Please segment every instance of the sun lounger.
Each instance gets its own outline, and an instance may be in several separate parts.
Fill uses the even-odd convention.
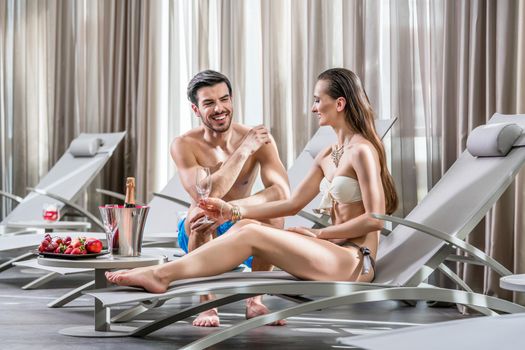
[[[368,335],[338,338],[338,342],[344,346],[358,347],[369,350],[381,350],[385,349],[398,350],[418,350],[422,349],[431,350],[445,349],[450,350],[463,350],[467,349],[486,350],[492,350],[502,346],[509,350],[520,350],[525,348],[525,338],[522,333],[525,322],[525,313],[488,317],[478,317],[460,320],[449,321],[426,325],[410,327]]]
[[[79,211],[85,216],[91,219],[96,225],[101,225],[98,219],[79,206],[73,203],[87,187],[107,162],[118,145],[126,134],[122,133],[96,134],[81,134],[73,141],[68,149],[43,179],[39,183],[11,212],[0,224],[3,228],[12,225],[20,226],[27,225],[28,229],[33,224],[43,222],[42,211],[44,203],[58,203],[59,209],[69,206]],[[22,240],[19,235],[5,234],[0,236],[0,252],[5,252],[27,248],[28,250],[38,246],[41,240],[38,235],[34,235],[34,242],[29,242],[33,234],[25,234]],[[11,267],[14,262],[26,259],[32,256],[32,253],[27,253],[9,260],[0,265],[0,272]]]
[[[400,224],[380,244],[376,262],[376,277],[374,283],[299,281],[278,279],[274,281],[255,282],[249,282],[257,276],[245,274],[246,281],[241,281],[242,275],[232,280],[225,276],[219,285],[214,279],[203,279],[196,281],[178,281],[164,294],[145,293],[127,287],[88,292],[107,306],[118,305],[122,303],[162,300],[192,293],[202,294],[212,292],[229,296],[193,307],[136,329],[129,335],[143,336],[181,319],[197,313],[202,310],[258,294],[292,294],[321,296],[321,298],[243,322],[208,336],[192,344],[187,348],[202,349],[258,326],[302,313],[347,304],[387,300],[433,300],[462,304],[489,315],[494,315],[496,311],[508,313],[525,312],[525,307],[493,297],[475,293],[456,275],[442,263],[459,248],[473,259],[502,275],[510,275],[510,271],[493,259],[463,240],[485,215],[512,181],[525,162],[525,138],[522,134],[507,155],[487,157],[476,157],[466,150],[435,186],[404,220],[380,215],[376,216]],[[456,282],[462,290],[438,288],[426,284],[425,279],[436,269],[443,271]],[[497,114],[490,121],[492,128],[499,123],[515,123],[525,130],[525,115],[508,116]],[[490,146],[499,141],[500,137],[495,137],[491,145],[489,138],[482,138],[481,144],[486,143]]]

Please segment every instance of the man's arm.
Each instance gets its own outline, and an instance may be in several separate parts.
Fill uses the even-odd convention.
[[[290,188],[287,173],[280,159],[275,142],[271,134],[269,137],[271,142],[261,147],[255,155],[260,165],[260,176],[265,188],[257,193],[249,197],[233,201],[232,202],[233,204],[242,205],[255,205],[272,201],[281,200],[290,198]]]
[[[195,155],[192,150],[190,143],[183,138],[185,137],[176,137],[171,145],[170,150],[171,155],[176,165],[181,182],[186,191],[196,203],[200,199],[195,187],[195,182],[196,170],[199,165]]]
[[[270,143],[268,131],[264,126],[258,126],[249,131],[239,147],[235,151],[221,166],[222,167],[211,175],[212,181],[212,187],[210,197],[222,198],[229,192],[239,175],[248,158],[260,149],[263,144]],[[200,165],[197,161],[195,154],[193,152],[191,142],[181,137],[177,137],[172,143],[170,152],[172,157],[175,162],[183,185],[185,189],[196,202],[200,198],[195,188],[195,178],[197,169]]]
[[[237,180],[240,173],[246,162],[250,156],[260,153],[261,148],[270,144],[272,140],[267,129],[262,125],[260,125],[251,129],[246,135],[241,144],[220,168],[220,169],[212,174],[212,190],[209,196],[211,197],[222,198],[229,192],[234,184]]]

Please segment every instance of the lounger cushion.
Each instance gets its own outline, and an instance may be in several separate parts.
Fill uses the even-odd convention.
[[[91,157],[97,154],[99,148],[102,144],[102,140],[99,138],[90,138],[84,137],[86,138],[78,138],[72,141],[70,145],[69,152],[75,157]]]
[[[516,124],[512,123],[494,123],[480,126],[474,129],[470,134],[467,140],[467,149],[473,156],[480,157],[506,156],[509,151],[522,132],[522,128]]]

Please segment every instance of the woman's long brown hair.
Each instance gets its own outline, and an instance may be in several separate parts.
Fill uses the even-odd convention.
[[[350,70],[342,68],[334,68],[325,71],[319,75],[318,80],[323,80],[328,82],[327,94],[334,99],[342,97],[346,100],[345,111],[346,117],[346,121],[353,131],[360,134],[372,144],[378,153],[381,170],[380,174],[385,196],[385,212],[390,215],[395,211],[398,205],[398,199],[393,180],[387,168],[385,151],[381,141],[375,130],[374,117],[374,112],[364,89],[358,76]]]

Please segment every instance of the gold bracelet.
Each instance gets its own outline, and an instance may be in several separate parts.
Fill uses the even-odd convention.
[[[240,211],[240,207],[237,205],[232,205],[231,213],[232,211],[231,221],[236,222],[242,219],[242,216]]]
[[[232,205],[231,212],[231,220],[232,222],[236,222],[237,220],[237,207],[236,205]]]

